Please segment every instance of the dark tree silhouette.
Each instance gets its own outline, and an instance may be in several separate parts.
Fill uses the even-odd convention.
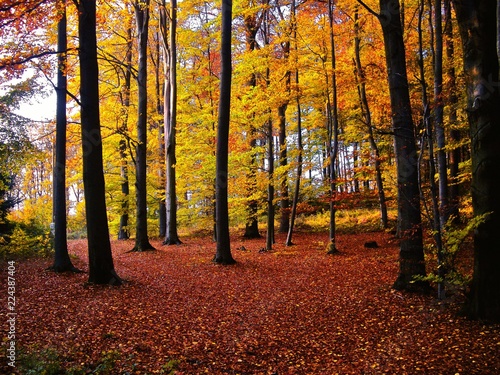
[[[228,154],[230,111],[232,67],[231,66],[231,40],[232,18],[232,0],[222,0],[221,61],[220,96],[219,104],[217,136],[216,159],[216,222],[217,244],[216,253],[214,259],[214,263],[227,264],[234,264],[235,261],[232,256],[230,247],[229,224],[228,199]]]
[[[66,67],[67,59],[66,51],[67,49],[67,21],[65,0],[61,0],[61,17],[58,23],[58,71],[57,76],[56,99],[57,103],[56,110],[56,128],[55,159],[53,175],[53,216],[55,228],[54,229],[54,262],[50,269],[56,272],[64,272],[68,271],[77,272],[79,271],[72,263],[68,253],[67,242],[66,188],[66,128],[67,124],[66,107],[67,85]]]
[[[415,277],[426,276],[421,221],[420,196],[418,181],[418,162],[407,75],[405,49],[399,0],[380,0],[380,14],[376,13],[362,1],[357,1],[372,14],[378,18],[381,24],[383,33],[389,86],[395,151],[396,155],[398,194],[398,232],[401,239],[399,261],[400,267],[398,277],[394,284],[394,289],[413,291],[428,291],[428,283],[421,281],[416,282]]]
[[[102,140],[100,130],[99,95],[98,79],[99,75],[97,57],[96,22],[96,0],[83,0],[78,3],[79,37],[80,80],[81,124],[83,155],[83,174],[89,257],[89,283],[120,285],[121,281],[114,269],[110,242],[105,199],[105,185],[103,169],[102,148]]]
[[[472,318],[500,321],[500,237],[498,233],[500,226],[500,195],[498,191],[497,175],[500,162],[500,107],[498,37],[497,28],[498,24],[497,1],[493,0],[478,1],[470,0],[457,1],[453,0],[464,51],[464,70],[466,78],[468,105],[467,109],[470,127],[472,159],[472,202],[475,215],[487,215],[485,220],[474,232],[474,272],[467,312]]]
[[[135,246],[132,251],[141,251],[154,250],[154,247],[150,244],[148,236],[147,213],[147,107],[147,50],[149,15],[149,0],[139,0],[134,3],[138,35],[138,107],[137,134],[136,157],[136,232]]]

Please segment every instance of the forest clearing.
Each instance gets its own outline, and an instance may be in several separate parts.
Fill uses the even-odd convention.
[[[383,232],[339,235],[338,239],[339,255],[326,256],[327,233],[297,233],[295,246],[284,247],[284,235],[278,235],[273,251],[262,252],[263,239],[242,240],[241,236],[232,238],[236,264],[229,267],[212,263],[215,244],[205,237],[189,237],[180,246],[162,246],[160,241],[152,242],[158,250],[149,252],[130,252],[134,241],[114,241],[112,245],[116,268],[125,283],[119,287],[89,285],[87,274],[58,274],[44,270],[51,264],[49,259],[33,259],[18,262],[16,266],[17,298],[17,341],[22,353],[18,363],[33,366],[29,374],[40,373],[40,368],[53,369],[46,374],[155,374],[482,374],[498,374],[500,370],[500,326],[471,321],[459,316],[462,295],[457,293],[440,302],[433,295],[425,296],[391,290],[398,271],[398,244],[392,236]],[[75,266],[88,270],[85,240],[73,240],[68,245]],[[472,251],[465,251],[460,256],[466,269],[471,267]],[[376,240],[378,248],[365,248],[364,243]],[[2,266],[2,285],[7,276]]]

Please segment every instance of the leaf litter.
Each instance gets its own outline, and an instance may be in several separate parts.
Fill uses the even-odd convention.
[[[231,266],[214,265],[211,260],[215,252],[215,244],[202,237],[183,238],[184,244],[176,246],[162,246],[160,241],[151,241],[158,251],[132,254],[133,241],[112,241],[115,270],[126,282],[120,287],[87,285],[87,274],[55,274],[46,270],[52,260],[42,259],[22,261],[17,265],[17,345],[28,350],[56,349],[67,368],[76,367],[92,368],[106,353],[118,353],[113,374],[291,374],[500,374],[500,326],[471,321],[458,315],[462,299],[458,295],[439,303],[434,297],[396,292],[391,287],[398,273],[398,247],[386,233],[347,234],[338,236],[337,245],[341,252],[337,256],[326,255],[327,234],[301,233],[295,237],[296,245],[284,247],[285,238],[279,235],[272,251],[262,253],[263,239],[251,240],[232,237],[233,255],[238,263]],[[77,267],[88,270],[85,239],[69,242],[69,250]],[[367,249],[362,244],[375,240],[379,247]],[[2,267],[2,279],[6,278],[6,267]]]

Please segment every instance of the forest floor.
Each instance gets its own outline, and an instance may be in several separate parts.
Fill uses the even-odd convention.
[[[55,274],[45,269],[52,264],[50,259],[25,260],[16,263],[16,342],[19,358],[37,354],[67,370],[63,373],[137,374],[336,374],[500,374],[500,326],[471,321],[457,315],[462,299],[456,296],[439,303],[434,295],[424,296],[397,292],[391,288],[398,271],[398,245],[388,234],[381,232],[338,236],[339,255],[326,255],[327,235],[315,233],[296,233],[294,247],[284,247],[285,238],[278,235],[273,252],[258,252],[265,244],[265,239],[243,240],[239,237],[232,238],[232,253],[238,264],[227,266],[215,265],[212,261],[216,245],[207,238],[195,237],[183,238],[184,244],[177,246],[162,246],[159,241],[151,241],[158,251],[140,253],[128,251],[134,246],[132,241],[112,242],[116,272],[126,282],[120,287],[87,285],[87,274]],[[74,265],[87,271],[86,240],[76,240],[69,243]],[[379,248],[364,248],[366,241],[377,241]],[[7,284],[6,267],[2,267],[2,286]],[[2,309],[2,330],[6,327],[5,309]]]

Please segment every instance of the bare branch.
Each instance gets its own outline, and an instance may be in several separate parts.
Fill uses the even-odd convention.
[[[357,0],[358,3],[366,9],[369,13],[378,18],[380,18],[380,14],[379,14],[376,12],[361,0]]]

